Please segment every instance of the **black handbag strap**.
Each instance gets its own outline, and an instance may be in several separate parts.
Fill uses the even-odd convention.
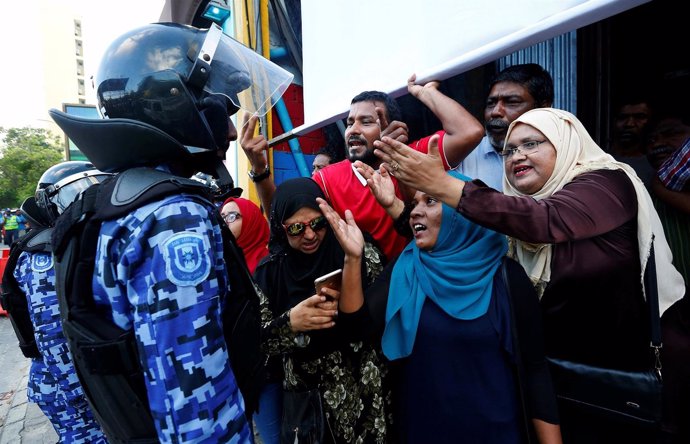
[[[650,334],[651,340],[650,345],[654,355],[654,367],[657,372],[657,376],[661,379],[661,368],[660,351],[662,344],[660,321],[656,267],[654,249],[654,237],[653,237],[649,255],[646,266],[643,281],[646,298],[649,309],[650,323]]]

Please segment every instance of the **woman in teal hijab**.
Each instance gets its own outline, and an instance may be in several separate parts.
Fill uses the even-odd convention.
[[[322,200],[320,204],[346,254],[339,308],[339,326],[355,336],[380,340],[384,353],[393,363],[396,373],[394,389],[396,401],[394,426],[402,442],[427,442],[431,435],[436,442],[524,443],[528,427],[534,431],[541,442],[560,443],[556,403],[543,353],[538,300],[524,271],[515,262],[507,262],[513,292],[521,294],[520,319],[515,322],[520,340],[519,353],[528,372],[525,383],[527,407],[523,410],[515,373],[517,347],[512,334],[511,304],[499,271],[508,247],[504,236],[474,223],[432,196],[417,191],[413,199],[409,224],[415,238],[364,294],[361,284],[362,234],[348,212],[344,221]],[[531,418],[526,428],[523,411]],[[448,173],[457,177],[464,177],[455,172]],[[383,170],[384,179],[391,180]]]
[[[391,276],[390,289],[386,312],[386,325],[382,340],[383,352],[391,360],[408,356],[412,351],[422,309],[427,297],[448,315],[456,319],[472,320],[484,315],[488,310],[493,284],[493,277],[507,249],[507,243],[504,236],[475,224],[466,219],[453,210],[430,196],[419,192],[415,197],[415,206],[410,216],[411,227],[416,238],[423,241],[410,242],[400,255]],[[425,239],[433,229],[436,240],[432,245]],[[435,230],[440,221],[440,230]]]

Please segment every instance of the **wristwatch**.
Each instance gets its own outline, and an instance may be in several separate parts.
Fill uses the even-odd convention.
[[[265,171],[261,173],[257,173],[252,170],[249,170],[248,173],[249,176],[254,183],[257,183],[262,181],[270,176],[270,169],[267,165]]]

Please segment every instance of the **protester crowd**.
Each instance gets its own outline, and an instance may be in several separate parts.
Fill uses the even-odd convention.
[[[256,432],[263,443],[665,443],[690,443],[690,313],[685,295],[690,271],[690,124],[683,115],[661,112],[647,98],[621,103],[613,144],[600,147],[573,113],[554,108],[553,79],[539,64],[513,65],[498,73],[490,84],[482,123],[457,101],[443,93],[437,80],[421,84],[411,74],[407,91],[439,119],[439,130],[412,141],[397,102],[383,91],[364,91],[352,98],[341,153],[326,148],[315,158],[312,177],[274,182],[268,162],[268,140],[257,132],[259,118],[288,85],[292,75],[258,55],[247,54],[222,37],[215,57],[206,58],[202,76],[191,54],[215,34],[173,24],[151,24],[117,38],[106,52],[96,80],[99,104],[108,120],[76,119],[53,109],[51,116],[80,147],[91,163],[62,163],[50,168],[20,210],[3,218],[6,241],[16,257],[3,278],[3,296],[25,355],[33,360],[29,399],[40,404],[64,442],[253,442]],[[660,370],[658,404],[627,398],[640,412],[622,419],[567,401],[555,362],[566,361],[612,374]],[[221,160],[235,138],[247,156],[258,203],[242,198]],[[168,66],[151,68],[145,54],[162,43],[170,47]],[[663,348],[654,348],[654,316],[658,310]],[[117,79],[124,73],[147,80],[128,87]],[[229,117],[243,109],[239,132]],[[15,238],[20,222],[29,222],[29,231]],[[610,399],[606,383],[597,395]],[[172,85],[184,98],[167,95]],[[213,176],[213,187],[197,177]],[[228,77],[227,66],[241,66]]]

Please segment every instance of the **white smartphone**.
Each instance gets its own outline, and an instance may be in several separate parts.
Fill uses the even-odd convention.
[[[338,269],[331,272],[316,279],[315,279],[314,283],[316,291],[316,294],[321,294],[320,291],[322,287],[326,287],[338,290],[340,290],[342,274],[342,269]]]

